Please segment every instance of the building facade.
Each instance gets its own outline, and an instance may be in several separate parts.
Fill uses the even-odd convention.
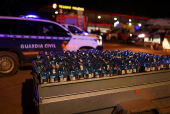
[[[92,30],[96,30],[101,29],[99,30],[104,31],[112,29],[114,27],[118,27],[116,26],[121,25],[121,27],[123,27],[131,29],[131,32],[134,32],[136,27],[139,28],[142,24],[144,22],[150,18],[145,17],[133,16],[131,15],[119,14],[104,12],[88,10],[86,10],[82,7],[70,6],[58,4],[55,3],[50,6],[43,7],[39,9],[40,12],[49,13],[53,19],[54,20],[62,24],[73,24],[80,27],[81,28],[90,32]]]

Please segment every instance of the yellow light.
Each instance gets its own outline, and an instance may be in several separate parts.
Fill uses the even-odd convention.
[[[75,10],[84,11],[84,8],[72,6],[72,10]]]
[[[64,9],[71,9],[71,6],[61,5],[59,5],[59,8]]]
[[[57,8],[57,4],[55,3],[52,5],[53,9],[56,9]]]

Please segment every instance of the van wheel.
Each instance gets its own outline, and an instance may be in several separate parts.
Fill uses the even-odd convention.
[[[18,70],[19,62],[16,56],[17,55],[12,54],[14,53],[8,52],[1,52],[0,55],[0,76],[11,76],[15,74]]]
[[[86,48],[80,48],[79,50],[81,51],[85,50],[89,50]]]

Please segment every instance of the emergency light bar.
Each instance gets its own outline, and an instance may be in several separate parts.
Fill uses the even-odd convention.
[[[36,15],[26,15],[24,16],[19,16],[22,18],[30,18],[39,19],[40,17]]]

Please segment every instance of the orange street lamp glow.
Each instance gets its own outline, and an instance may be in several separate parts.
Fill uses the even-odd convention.
[[[53,9],[56,9],[57,8],[57,4],[55,3],[52,5]]]

